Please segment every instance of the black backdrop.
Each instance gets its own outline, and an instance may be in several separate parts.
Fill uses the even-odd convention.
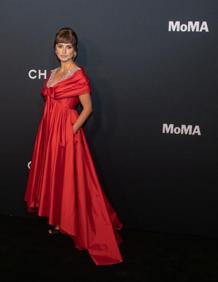
[[[23,199],[28,171],[27,165],[31,158],[34,139],[43,108],[43,100],[40,93],[45,72],[58,65],[52,49],[55,32],[62,26],[71,26],[77,31],[79,38],[79,52],[77,63],[85,68],[91,82],[94,111],[84,128],[102,186],[118,213],[125,226],[143,228],[148,230],[199,234],[218,235],[217,207],[218,193],[218,125],[217,121],[218,103],[217,85],[218,63],[218,2],[201,0],[134,0],[106,1],[94,0],[60,1],[54,0],[34,1],[21,0],[17,1],[0,1],[0,32],[1,44],[0,53],[1,101],[0,105],[1,125],[1,170],[0,213],[5,214],[27,216]],[[170,21],[175,28],[169,30]]]

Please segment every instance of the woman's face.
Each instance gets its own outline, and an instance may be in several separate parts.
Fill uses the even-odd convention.
[[[57,56],[60,61],[65,62],[71,60],[75,57],[76,53],[76,52],[73,47],[71,43],[57,43],[56,46],[55,51]]]

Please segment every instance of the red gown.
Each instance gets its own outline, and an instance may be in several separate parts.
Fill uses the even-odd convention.
[[[48,223],[52,225],[59,225],[62,233],[70,236],[73,240],[75,248],[82,250],[87,250],[96,265],[107,265],[119,263],[123,261],[119,248],[122,239],[119,233],[123,226],[109,201],[102,190],[82,127],[74,135],[72,125],[76,120],[78,116],[78,112],[75,108],[79,101],[78,96],[86,93],[90,93],[90,87],[89,80],[83,68],[80,68],[71,75],[65,79],[57,83],[52,87],[47,86],[48,77],[43,86],[41,94],[44,98],[45,102],[44,112],[40,121],[34,144],[30,169],[28,177],[24,200],[26,202],[28,211],[31,212],[37,211],[38,215],[48,217]]]

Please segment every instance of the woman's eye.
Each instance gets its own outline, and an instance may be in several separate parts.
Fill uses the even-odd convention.
[[[61,45],[57,45],[58,48],[63,48],[65,46]],[[72,49],[72,46],[68,45],[70,46],[66,46],[67,49]]]

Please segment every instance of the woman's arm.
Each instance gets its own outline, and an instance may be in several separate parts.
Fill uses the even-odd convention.
[[[91,113],[92,111],[92,102],[91,97],[89,93],[85,93],[81,95],[80,94],[79,98],[82,105],[83,109],[78,117],[76,121],[73,125],[73,132],[76,133],[77,131],[83,124]]]

